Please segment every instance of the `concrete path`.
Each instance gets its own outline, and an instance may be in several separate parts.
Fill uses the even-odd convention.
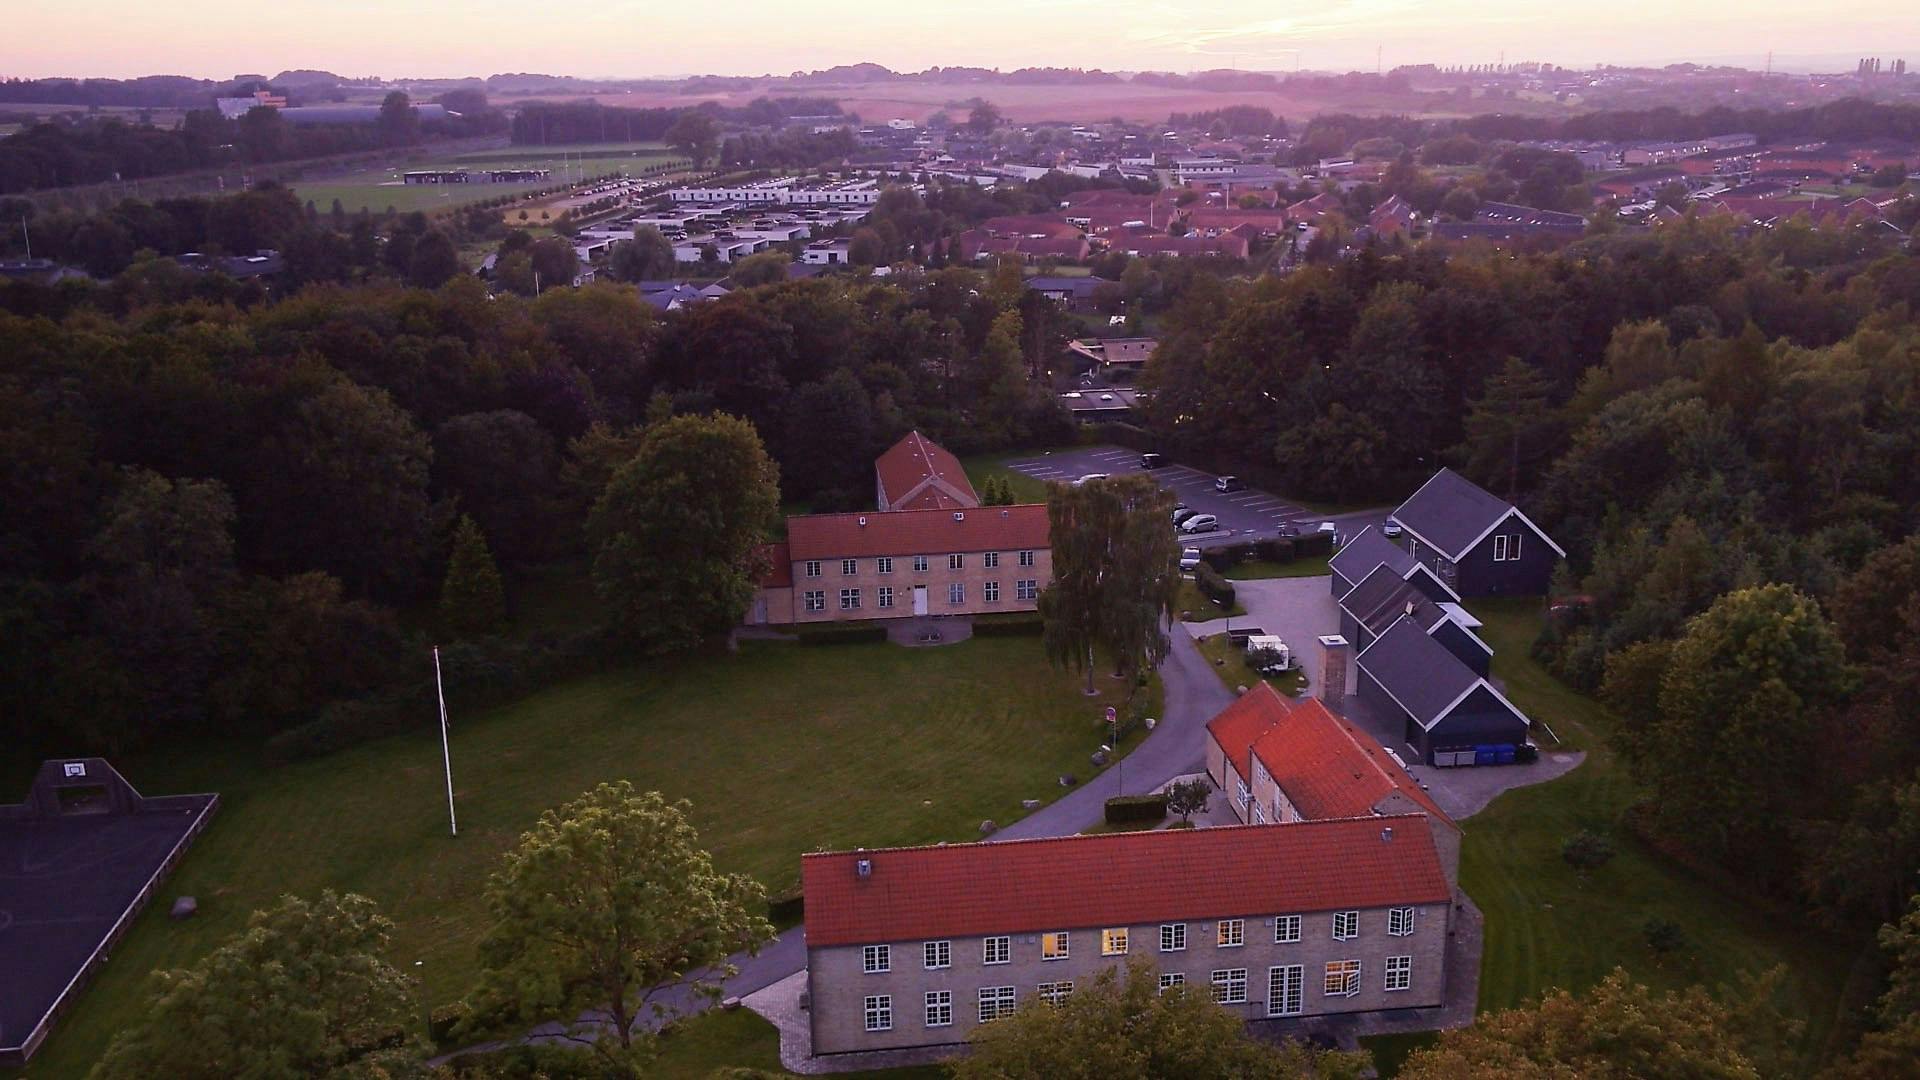
[[[1197,637],[1222,633],[1232,627],[1257,627],[1281,638],[1291,648],[1294,661],[1308,676],[1307,695],[1321,697],[1320,677],[1323,667],[1323,649],[1318,640],[1319,636],[1340,633],[1340,610],[1330,591],[1329,576],[1241,580],[1234,582],[1237,598],[1247,615],[1184,624],[1188,633]]]

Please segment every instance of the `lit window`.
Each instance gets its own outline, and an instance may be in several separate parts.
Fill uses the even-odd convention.
[[[1211,979],[1214,1000],[1221,1004],[1236,1004],[1245,1003],[1247,999],[1247,969],[1221,969],[1212,972]]]
[[[854,576],[857,572],[857,560],[853,559],[842,559],[842,576]]]
[[[821,576],[822,570],[822,565],[820,561],[816,560],[810,560],[805,563],[805,576],[809,578],[817,578]]]
[[[1074,984],[1070,981],[1063,981],[1037,984],[1037,993],[1040,999],[1050,1005],[1058,1006],[1064,1003],[1066,998],[1072,993]]]
[[[864,1009],[865,1021],[865,1030],[869,1032],[888,1031],[892,1026],[892,1008],[890,995],[873,995],[865,997]]]
[[[893,557],[878,557],[876,560],[876,568],[878,573],[883,574],[889,574],[893,573]]]
[[[979,1022],[984,1024],[1014,1013],[1016,1005],[1016,995],[1014,986],[984,987],[979,990]]]
[[[1162,973],[1159,977],[1159,988],[1162,993],[1174,987],[1183,986],[1186,980],[1183,973],[1173,972],[1175,973]]]
[[[949,569],[953,571],[957,571],[964,568],[964,554],[949,554]]]
[[[1326,962],[1323,984],[1323,993],[1327,996],[1339,996],[1350,997],[1358,994],[1360,986],[1361,964],[1360,960],[1342,960]]]
[[[1069,954],[1070,934],[1064,931],[1046,933],[1041,936],[1041,954],[1043,960],[1059,960],[1068,958]]]
[[[990,569],[998,567],[1000,556],[998,552],[987,552],[982,555],[983,566]]]
[[[1103,956],[1125,955],[1128,950],[1128,928],[1110,928],[1102,931],[1101,950]]]
[[[964,603],[965,595],[965,587],[963,583],[956,582],[949,585],[949,603],[957,605]]]
[[[1411,975],[1411,955],[1388,956],[1385,961],[1385,975],[1384,990],[1389,991],[1406,991],[1410,989]]]
[[[1410,907],[1390,908],[1388,914],[1388,933],[1392,936],[1410,936],[1414,931],[1414,908]]]
[[[983,938],[983,963],[988,965],[997,964],[1004,964],[1010,962],[1010,937],[1005,936]]]
[[[1237,947],[1244,945],[1244,920],[1240,919],[1220,920],[1217,931],[1217,946],[1222,948]]]
[[[913,556],[913,570],[917,572],[926,572],[929,568],[929,557],[923,555]]]
[[[950,1026],[953,1022],[952,991],[930,991],[925,994],[925,1026],[930,1027]]]
[[[1187,927],[1185,923],[1161,924],[1160,929],[1160,950],[1164,952],[1179,951],[1185,950],[1187,941]]]
[[[983,584],[982,590],[983,600],[987,602],[997,602],[1000,598],[1000,587],[998,582],[992,581]]]
[[[943,969],[951,966],[951,942],[947,940],[925,942],[923,948],[923,960],[925,969]]]
[[[1274,939],[1276,943],[1293,943],[1301,940],[1301,917],[1297,915],[1284,915],[1276,918]]]
[[[893,605],[894,589],[888,585],[877,588],[877,606],[882,609],[890,609]]]
[[[1273,1016],[1299,1015],[1303,1010],[1304,967],[1300,965],[1287,965],[1270,968],[1268,1003],[1268,1015]]]
[[[1336,940],[1349,940],[1358,937],[1358,912],[1354,911],[1334,912],[1332,922],[1332,937]]]
[[[890,945],[869,945],[862,948],[863,969],[864,973],[885,973],[890,971]]]

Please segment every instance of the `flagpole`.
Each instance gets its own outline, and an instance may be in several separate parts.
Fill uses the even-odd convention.
[[[443,761],[445,769],[449,818],[450,835],[457,837],[457,823],[455,815],[453,782],[451,776],[450,748],[448,738],[448,725],[441,671],[439,651],[436,645],[433,650],[443,749]]]

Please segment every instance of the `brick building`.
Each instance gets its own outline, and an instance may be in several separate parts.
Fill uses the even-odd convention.
[[[1097,973],[1134,959],[1157,967],[1163,987],[1192,986],[1247,1020],[1440,1007],[1443,1001],[1453,894],[1428,814],[1409,814],[1255,826],[1100,835],[806,855],[802,862],[808,957],[808,1004],[813,1052],[818,1055],[960,1043],[978,1028],[1035,999],[1057,1000]]]

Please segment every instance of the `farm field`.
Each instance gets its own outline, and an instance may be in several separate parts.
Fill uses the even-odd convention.
[[[625,170],[629,175],[676,160],[678,156],[655,142],[543,148],[503,148],[410,162],[403,166],[366,168],[349,174],[291,182],[297,197],[326,213],[337,198],[347,213],[383,213],[390,207],[400,212],[445,210],[505,195],[521,194],[560,185],[564,176],[597,176]],[[400,178],[403,171],[454,170],[462,168],[477,172],[483,169],[541,168],[553,170],[553,176],[545,182],[435,185],[405,185]]]
[[[149,909],[25,1075],[40,1077],[81,1076],[141,1005],[148,971],[189,964],[284,892],[311,896],[328,887],[370,895],[397,924],[391,957],[403,969],[422,958],[428,996],[437,1004],[459,999],[477,976],[475,945],[487,921],[479,893],[500,855],[542,813],[604,780],[620,779],[693,802],[693,821],[721,868],[752,873],[775,894],[796,885],[800,854],[814,849],[976,839],[983,818],[1005,824],[1023,815],[1020,799],[1056,797],[1059,774],[1089,775],[1086,755],[1101,740],[1100,705],[1081,696],[1077,677],[1050,669],[1035,637],[993,637],[928,650],[876,644],[747,643],[737,655],[717,653],[575,679],[491,711],[453,716],[451,746],[461,832],[449,839],[437,733],[426,716],[420,730],[286,767],[262,769],[249,751],[210,746],[119,760],[125,775],[144,792],[219,791],[224,807]],[[198,896],[201,914],[187,923],[169,922],[166,907],[177,894]]]

